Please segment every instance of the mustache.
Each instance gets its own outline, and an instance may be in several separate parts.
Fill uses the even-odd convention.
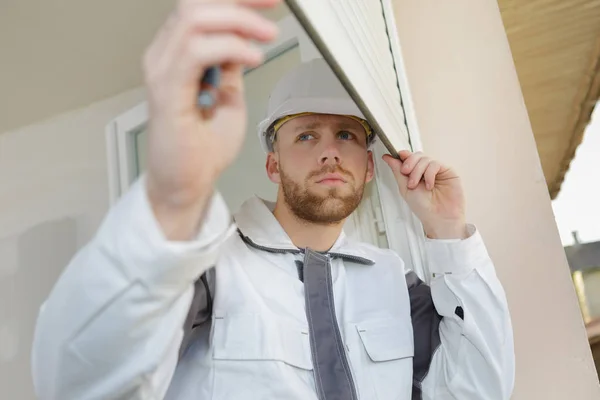
[[[349,180],[353,180],[354,178],[352,174],[348,171],[344,169],[340,166],[326,166],[318,170],[314,171],[309,174],[307,178],[308,179],[309,179],[330,173],[337,173],[345,177]]]

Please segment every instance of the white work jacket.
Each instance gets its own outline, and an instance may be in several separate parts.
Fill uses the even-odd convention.
[[[272,205],[254,197],[246,202],[232,224],[226,205],[218,194],[214,196],[197,238],[189,242],[167,242],[150,209],[143,178],[111,209],[94,239],[73,258],[40,310],[33,346],[33,376],[37,396],[43,400],[173,399],[182,400],[224,399],[331,400],[331,388],[347,386],[352,397],[342,400],[401,399],[509,399],[514,381],[514,359],[512,329],[505,295],[478,231],[473,226],[466,240],[426,240],[428,265],[433,277],[428,287],[406,268],[395,252],[350,240],[343,233],[328,253],[317,253],[295,247],[271,212]],[[302,273],[309,251],[328,272],[322,300],[331,300],[329,315],[322,309],[309,313]],[[331,382],[332,371],[322,366],[335,360],[318,360],[318,347],[332,347],[348,375],[348,382]],[[335,320],[334,336],[325,335],[315,327],[318,318]]]

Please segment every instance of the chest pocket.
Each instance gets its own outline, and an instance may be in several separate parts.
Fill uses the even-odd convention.
[[[361,364],[362,376],[362,385],[361,392],[368,398],[381,400],[388,399],[411,399],[412,385],[412,374],[414,351],[414,346],[411,322],[394,319],[385,319],[357,324],[356,328],[364,351]]]
[[[314,382],[308,330],[293,324],[286,324],[272,318],[268,318],[255,314],[227,314],[214,316],[212,340],[214,374],[213,399],[246,399],[269,398],[310,399],[314,397]]]

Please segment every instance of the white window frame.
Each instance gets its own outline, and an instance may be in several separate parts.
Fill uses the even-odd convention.
[[[390,248],[398,248],[394,243],[405,243],[401,252],[408,267],[412,269],[425,281],[430,281],[425,254],[425,236],[420,222],[401,198],[395,185],[378,184],[379,204],[372,204],[375,226],[361,227],[371,232],[385,229]],[[106,134],[110,205],[114,204],[130,187],[138,173],[135,155],[135,135],[144,127],[149,117],[147,101],[144,101],[111,121],[106,128]],[[301,56],[303,61],[320,56],[294,17],[290,15],[279,22],[280,34],[277,42],[263,46],[267,61],[296,46],[300,46]],[[409,136],[412,151],[421,151],[422,147],[411,95],[404,66],[400,44],[396,35],[390,35],[392,53],[396,67],[398,83],[400,89]],[[391,171],[380,157],[388,151],[382,145],[378,145],[373,151],[376,164],[376,180],[390,182]],[[390,0],[382,0],[384,15],[390,32],[397,32]]]

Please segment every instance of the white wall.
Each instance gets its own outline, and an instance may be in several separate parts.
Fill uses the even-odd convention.
[[[104,132],[106,122],[143,100],[144,89],[136,89],[76,111],[33,125],[0,134],[0,389],[0,398],[25,400],[34,399],[31,382],[29,361],[33,330],[38,308],[62,270],[79,247],[92,237],[108,207],[108,194],[106,148]]]

